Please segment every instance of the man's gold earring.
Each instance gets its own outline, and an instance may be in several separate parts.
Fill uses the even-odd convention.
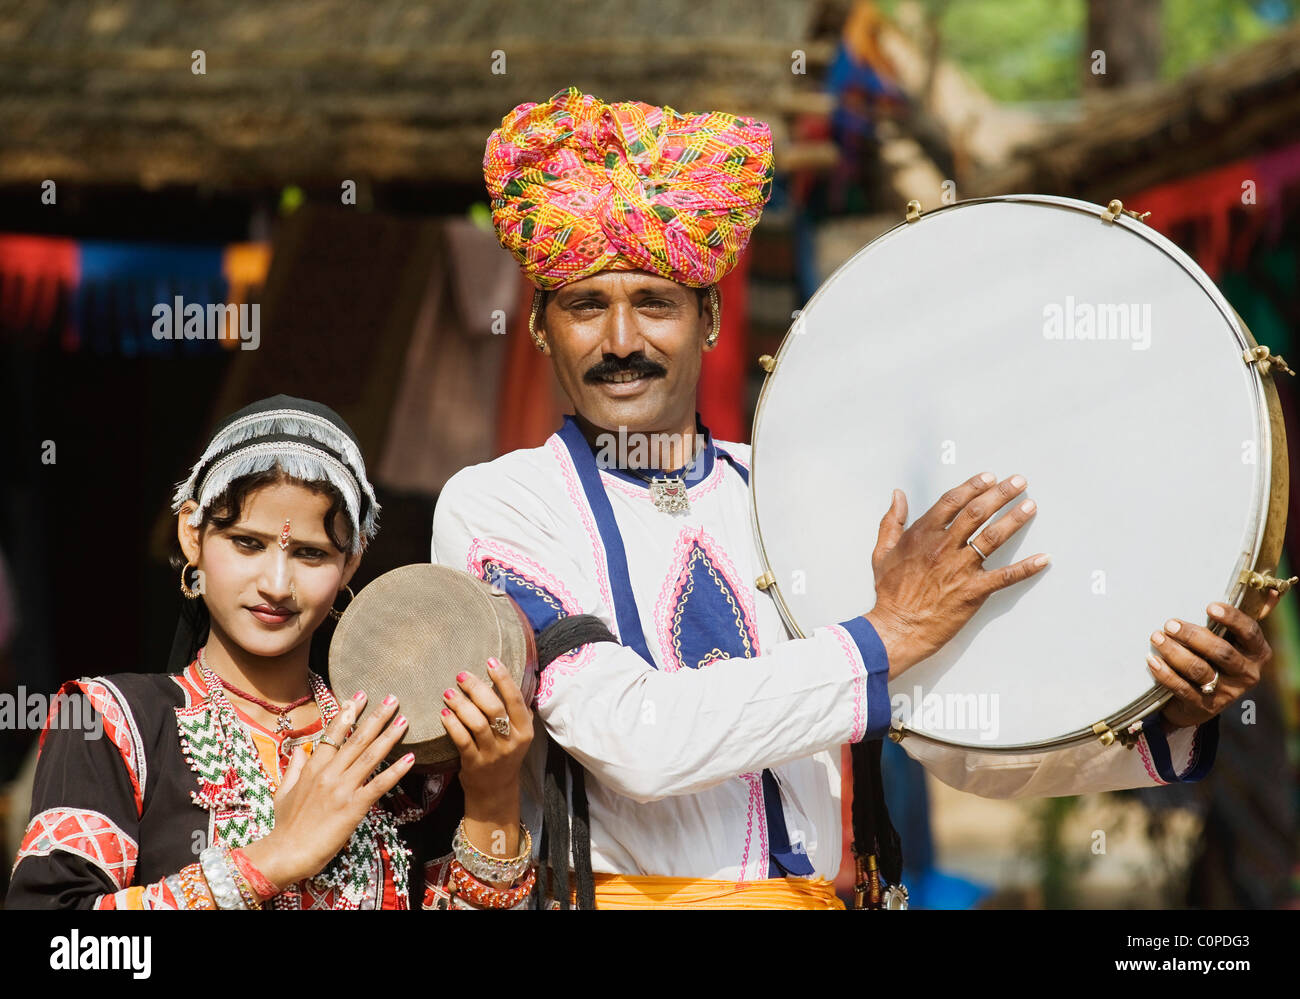
[[[534,291],[528,322],[528,331],[535,345],[540,352],[546,353],[546,343],[536,328],[536,324],[541,315],[543,298],[538,292]]]
[[[709,298],[712,317],[711,329],[706,339],[705,343],[708,348],[714,347],[718,341],[721,324],[721,308],[719,295],[716,286],[710,286],[709,291]]]

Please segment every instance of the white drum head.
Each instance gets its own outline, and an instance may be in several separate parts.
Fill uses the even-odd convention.
[[[753,480],[756,526],[785,617],[802,633],[867,612],[875,603],[871,555],[894,486],[907,493],[909,526],[949,488],[983,471],[1025,475],[1039,508],[1032,521],[985,563],[994,569],[1043,550],[1054,560],[1040,576],[995,594],[949,645],[890,684],[894,719],[924,737],[984,749],[1040,748],[1091,737],[1093,724],[1157,702],[1160,694],[1145,665],[1150,634],[1171,616],[1204,624],[1207,601],[1233,598],[1237,576],[1260,541],[1269,488],[1270,440],[1259,375],[1241,359],[1246,342],[1224,299],[1192,261],[1159,234],[1134,220],[1102,221],[1099,206],[1060,198],[1018,196],[954,204],[890,231],[858,253],[823,285],[787,336],[760,400],[755,422]]]

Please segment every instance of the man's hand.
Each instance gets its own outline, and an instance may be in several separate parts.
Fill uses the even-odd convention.
[[[966,543],[987,519],[1026,488],[1026,479],[1017,475],[996,485],[992,473],[984,473],[946,492],[933,507],[906,530],[907,502],[902,490],[895,490],[893,502],[882,520],[872,560],[876,583],[876,606],[864,616],[873,624],[888,654],[891,680],[935,652],[952,638],[994,592],[1036,575],[1049,563],[1046,554],[1037,554],[997,570],[984,571],[982,556]],[[1030,519],[1036,508],[1032,500],[1026,500],[985,528],[973,541],[985,556],[991,555]]]
[[[1257,621],[1238,609],[1227,604],[1213,603],[1206,608],[1210,618],[1227,626],[1223,636],[1216,636],[1207,627],[1172,618],[1150,638],[1157,654],[1147,654],[1148,668],[1158,683],[1170,689],[1174,695],[1161,712],[1166,726],[1175,728],[1198,725],[1215,716],[1257,684],[1263,669],[1272,658],[1272,651]],[[1278,590],[1271,590],[1259,614],[1259,621],[1268,615],[1280,597]],[[1217,670],[1219,678],[1212,694],[1201,693],[1201,686],[1212,681]]]

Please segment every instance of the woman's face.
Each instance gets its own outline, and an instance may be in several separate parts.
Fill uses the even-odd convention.
[[[360,556],[349,557],[333,545],[324,527],[324,518],[332,502],[328,496],[291,483],[269,484],[246,495],[237,521],[226,529],[208,523],[200,532],[184,523],[192,506],[180,513],[180,535],[183,552],[201,573],[202,595],[215,628],[248,653],[264,657],[282,656],[309,640],[354,572]]]

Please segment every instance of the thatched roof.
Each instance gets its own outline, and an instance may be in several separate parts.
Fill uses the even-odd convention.
[[[0,183],[33,183],[46,178],[152,186],[173,183],[239,187],[293,182],[337,184],[344,177],[403,182],[478,181],[485,137],[511,107],[525,100],[542,100],[571,83],[608,100],[635,98],[688,110],[723,109],[758,115],[772,122],[780,156],[801,155],[785,141],[784,116],[797,109],[824,107],[816,82],[831,47],[808,40],[814,0],[505,0],[372,0],[199,0],[183,3],[137,0],[95,3],[33,2],[0,6]],[[791,73],[792,51],[803,48],[810,56],[808,75]],[[191,72],[193,51],[204,51],[206,74]],[[504,53],[505,74],[493,73],[494,52]]]
[[[966,190],[973,195],[1034,191],[1081,197],[1100,202],[1300,139],[1300,27],[1299,23],[1175,81],[1098,94],[1085,102],[1080,120],[1046,131],[1032,144],[1021,148],[1007,166],[979,174]]]

